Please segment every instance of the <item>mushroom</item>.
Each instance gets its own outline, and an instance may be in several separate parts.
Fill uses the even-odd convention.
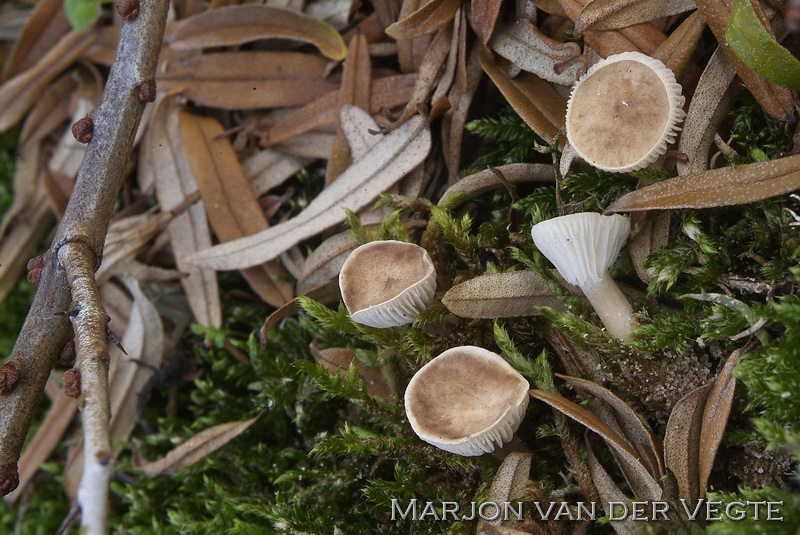
[[[680,129],[677,125],[684,117],[683,105],[685,100],[673,73],[660,61],[638,52],[626,52],[610,56],[595,64],[578,81],[572,91],[567,105],[566,130],[569,142],[577,154],[593,167],[612,172],[626,172],[645,168],[666,151]]]
[[[512,439],[524,416],[528,404],[530,384],[500,356],[483,348],[472,346],[462,346],[447,350],[421,368],[409,383],[405,393],[405,407],[407,416],[414,431],[423,440],[443,450],[465,456],[473,456],[489,453]]]
[[[353,250],[342,267],[339,277],[340,289],[345,306],[355,322],[372,327],[385,328],[411,323],[427,306],[433,298],[436,288],[436,272],[432,260],[424,248],[414,244],[391,240],[370,242]]]
[[[634,327],[637,326],[630,304],[609,274],[608,269],[617,258],[630,232],[630,222],[628,218],[620,215],[605,216],[598,213],[580,213],[553,218],[536,224],[531,232],[535,245],[553,264],[566,281],[581,288],[610,334],[624,342],[629,341]]]

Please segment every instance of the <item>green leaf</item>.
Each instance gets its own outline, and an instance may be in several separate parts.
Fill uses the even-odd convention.
[[[800,90],[800,62],[788,50],[777,43],[761,23],[754,10],[749,0],[734,0],[726,31],[726,39],[730,47],[741,60],[754,71],[769,80],[795,90]]]
[[[71,25],[76,32],[81,32],[88,28],[89,25],[96,20],[100,13],[98,2],[95,0],[64,0],[64,7],[67,17]]]

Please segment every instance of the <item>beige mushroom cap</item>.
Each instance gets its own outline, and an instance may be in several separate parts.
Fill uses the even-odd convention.
[[[568,140],[579,156],[592,166],[611,172],[626,172],[644,168],[656,160],[674,141],[685,113],[682,108],[685,100],[673,73],[660,61],[638,52],[627,52],[610,56],[594,65],[578,81],[573,89],[567,106],[566,127]]]
[[[433,298],[436,288],[436,274],[434,265],[426,250],[417,245],[398,241],[375,241],[360,246],[351,253],[342,267],[339,278],[340,288],[345,306],[355,322],[372,327],[385,328],[411,323],[427,306]]]
[[[405,409],[413,430],[423,440],[443,450],[466,456],[474,456],[494,451],[496,447],[510,441],[523,419],[529,400],[529,383],[500,356],[483,348],[472,346],[463,346],[447,350],[420,369],[410,382],[405,392]]]

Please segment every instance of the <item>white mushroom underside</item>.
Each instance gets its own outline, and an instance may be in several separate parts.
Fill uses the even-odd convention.
[[[605,216],[598,213],[587,212],[554,218],[537,224],[532,228],[532,236],[536,246],[554,265],[567,282],[582,287],[590,283],[595,284],[599,283],[618,256],[630,232],[630,222],[628,218],[620,215]]]
[[[529,399],[527,395],[522,405],[510,406],[507,412],[490,428],[472,436],[466,437],[458,441],[453,441],[444,439],[438,440],[434,437],[428,436],[419,436],[425,441],[445,451],[464,456],[476,456],[491,452],[511,440],[525,415]]]
[[[385,328],[404,325],[411,323],[423,312],[434,297],[436,286],[435,273],[433,276],[419,282],[392,299],[352,313],[351,318],[357,323],[376,328]]]

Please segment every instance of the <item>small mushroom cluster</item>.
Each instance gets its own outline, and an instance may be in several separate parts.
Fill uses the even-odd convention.
[[[474,456],[490,452],[512,439],[524,416],[529,398],[530,384],[500,356],[480,347],[463,346],[447,350],[421,368],[409,383],[405,395],[406,413],[413,429],[421,439],[443,450],[466,456]],[[340,288],[345,306],[355,322],[372,327],[383,328],[410,324],[425,309],[432,299],[436,288],[436,273],[431,259],[424,249],[416,245],[397,241],[374,241],[356,248],[345,262],[340,273]]]

